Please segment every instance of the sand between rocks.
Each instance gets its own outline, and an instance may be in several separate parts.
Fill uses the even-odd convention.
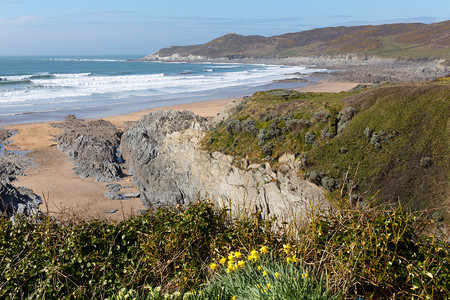
[[[146,209],[139,198],[120,200],[112,200],[105,197],[106,183],[100,183],[91,178],[83,179],[73,173],[72,169],[74,166],[67,155],[58,150],[53,137],[60,133],[60,129],[52,127],[49,122],[5,126],[4,129],[15,129],[19,132],[11,139],[12,143],[6,148],[10,150],[29,151],[26,155],[34,160],[32,166],[26,170],[26,176],[20,176],[14,185],[27,187],[43,198],[45,203],[41,206],[41,210],[55,215],[62,219],[70,218],[93,219],[104,219],[121,220],[130,216],[138,214],[139,210]],[[128,114],[103,118],[116,125],[120,129],[124,128],[126,122],[136,121],[146,113],[157,110],[190,110],[196,114],[208,117],[214,116],[222,110],[224,106],[235,99],[218,100],[184,104],[140,111]],[[358,83],[338,82],[321,82],[315,85],[294,89],[303,92],[336,92],[347,91],[355,87]],[[123,186],[132,186],[131,176],[127,176],[117,183]],[[123,189],[119,193],[139,192],[135,186],[131,188]],[[104,213],[112,210],[118,210],[114,213]]]

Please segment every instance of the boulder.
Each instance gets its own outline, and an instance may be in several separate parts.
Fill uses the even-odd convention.
[[[122,176],[122,171],[119,162],[120,158],[118,152],[122,132],[117,129],[112,123],[103,120],[99,120],[87,122],[77,119],[74,115],[69,115],[64,122],[51,124],[55,127],[61,128],[63,132],[54,139],[58,142],[58,147],[62,152],[66,153],[73,159],[75,167],[73,172],[83,178],[92,177],[101,182],[118,180]]]

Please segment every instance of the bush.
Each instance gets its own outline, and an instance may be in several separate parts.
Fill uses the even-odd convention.
[[[327,123],[330,116],[329,112],[325,111],[320,111],[315,113],[314,114],[314,120],[317,122],[323,123]]]
[[[326,176],[322,178],[321,183],[322,186],[331,192],[335,189],[335,180],[333,178]]]
[[[271,143],[268,144],[263,146],[262,151],[266,156],[272,156],[273,150],[273,144]]]
[[[313,144],[315,140],[315,134],[310,132],[309,132],[305,135],[305,143],[308,144]]]

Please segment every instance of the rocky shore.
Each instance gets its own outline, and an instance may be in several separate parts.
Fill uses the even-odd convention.
[[[446,75],[450,73],[450,66],[448,60],[431,58],[386,58],[355,54],[327,55],[281,58],[254,58],[250,57],[220,58],[212,58],[201,56],[182,56],[178,54],[174,54],[170,56],[161,56],[157,54],[151,54],[141,59],[141,61],[186,62],[238,63],[253,64],[297,65],[306,66],[310,68],[326,69],[336,71],[325,74],[333,80],[336,81],[347,81],[363,83],[406,82],[416,82],[430,80]]]
[[[17,176],[23,175],[26,168],[30,165],[30,161],[23,156],[3,149],[3,152],[0,156],[0,215],[4,214],[9,217],[11,217],[17,214],[23,214],[31,216],[37,215],[39,211],[39,206],[42,202],[40,197],[33,193],[33,191],[24,187],[15,187],[12,183],[16,180]],[[12,135],[11,131],[0,128],[0,144],[5,142]]]

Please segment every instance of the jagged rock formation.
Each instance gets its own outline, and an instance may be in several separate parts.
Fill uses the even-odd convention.
[[[5,215],[11,217],[20,214],[24,214],[30,216],[34,216],[38,214],[39,210],[39,206],[42,202],[41,198],[28,189],[23,187],[16,188],[11,184],[5,181],[0,180],[0,215]]]
[[[200,143],[207,129],[211,126],[205,119],[187,111],[182,113],[170,111],[150,113],[146,115],[124,133],[122,140],[122,152],[134,180],[141,192],[141,199],[149,205],[168,205],[185,204],[198,200],[198,198],[209,199],[218,205],[230,207],[235,214],[247,212],[259,211],[265,216],[277,215],[282,218],[288,218],[305,213],[306,208],[315,207],[323,200],[323,191],[316,186],[296,176],[298,163],[293,156],[286,155],[281,159],[282,165],[279,171],[274,171],[268,163],[260,165],[249,165],[244,161],[237,167],[233,157],[217,152],[210,153],[202,149]]]
[[[113,124],[103,120],[99,120],[87,122],[77,119],[74,115],[69,115],[64,122],[51,124],[54,126],[62,129],[64,132],[56,137],[59,149],[69,155],[74,161],[74,173],[83,178],[92,177],[101,182],[118,180],[122,173],[118,157],[118,149],[120,145],[121,131],[117,130]]]
[[[29,166],[29,160],[23,156],[10,152],[6,151],[6,153],[0,156],[0,216],[5,215],[9,217],[19,214],[23,214],[31,216],[36,215],[39,211],[39,205],[42,203],[41,198],[28,189],[23,187],[14,187],[11,183],[15,180],[17,175],[24,175],[23,170]],[[0,142],[3,142],[12,135],[10,132],[6,130],[0,129]]]
[[[2,128],[0,128],[0,143],[1,143],[5,140],[9,138],[11,136],[11,132],[8,130],[6,130]]]

